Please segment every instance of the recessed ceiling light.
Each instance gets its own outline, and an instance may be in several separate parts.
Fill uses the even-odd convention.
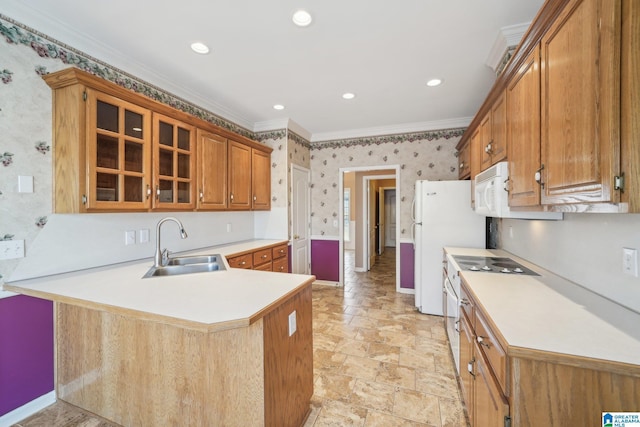
[[[191,49],[195,52],[201,54],[205,54],[209,53],[210,50],[208,46],[203,43],[199,42],[195,42],[191,44]]]
[[[277,104],[273,105],[273,107],[275,110],[282,110],[286,107],[284,105],[280,104]]]
[[[436,79],[432,79],[427,82],[427,85],[431,87],[439,86],[442,82],[442,80],[440,79],[434,78]]]
[[[349,100],[354,99],[356,95],[353,93],[347,92],[342,95],[343,100],[344,99]]]
[[[301,9],[296,11],[292,14],[292,19],[295,25],[302,27],[305,27],[311,24],[312,20],[312,16],[311,15],[308,11]]]

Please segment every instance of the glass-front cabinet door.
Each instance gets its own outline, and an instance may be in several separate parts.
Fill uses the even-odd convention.
[[[87,88],[87,143],[86,148],[87,170],[86,209],[91,210],[141,210],[150,208],[151,184],[151,111],[109,95],[107,95]]]
[[[160,114],[153,113],[153,130],[154,186],[155,195],[153,208],[160,209],[195,209],[195,152],[196,148],[195,139],[195,128],[182,122]]]

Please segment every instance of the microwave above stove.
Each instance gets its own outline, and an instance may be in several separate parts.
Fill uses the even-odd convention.
[[[559,212],[533,211],[515,211],[511,210],[508,204],[508,192],[506,187],[509,177],[508,166],[508,162],[499,162],[475,176],[475,213],[489,217],[504,218],[532,219],[559,220],[563,219],[563,214]]]

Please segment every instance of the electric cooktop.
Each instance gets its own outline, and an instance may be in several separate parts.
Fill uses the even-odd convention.
[[[539,276],[539,274],[511,259],[506,257],[490,257],[453,255],[453,258],[462,270],[467,271],[488,272],[508,274],[522,275]]]

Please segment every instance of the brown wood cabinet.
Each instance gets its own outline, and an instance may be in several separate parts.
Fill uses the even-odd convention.
[[[638,86],[640,79],[640,10],[635,0],[547,0],[542,8],[458,144],[458,150],[479,134],[481,152],[471,149],[471,165],[477,155],[483,169],[502,158],[501,151],[506,148],[510,165],[510,205],[516,209],[566,211],[640,212],[640,174],[637,169],[640,162],[640,128]],[[496,135],[502,134],[495,119],[502,116],[500,109],[504,110],[506,145],[496,144]],[[490,142],[491,150],[484,151]]]
[[[469,142],[460,148],[458,152],[458,160],[459,164],[458,173],[458,179],[462,180],[470,178],[473,179],[471,176],[470,162],[471,156],[471,148],[472,144]]]
[[[194,127],[183,122],[161,114],[153,113],[153,178],[155,193],[153,207],[160,209],[194,209],[196,205],[195,200],[195,165],[196,151],[195,136],[196,132]]]
[[[198,192],[198,199],[197,206],[199,210],[225,210],[227,206],[227,139],[219,135],[199,129],[197,130],[198,160],[197,172]]]
[[[477,305],[463,283],[461,287],[460,350],[460,383],[471,427],[498,426],[503,426],[509,418],[509,403],[506,398],[507,358],[504,350],[481,313],[481,309]]]
[[[504,94],[497,98],[489,112],[485,116],[481,122],[479,127],[480,131],[480,143],[481,149],[480,168],[481,172],[496,163],[505,159],[507,154],[506,123],[506,106]]]
[[[508,117],[507,126],[509,170],[509,205],[513,207],[531,207],[540,205],[541,186],[536,179],[536,175],[541,168],[540,143],[540,48],[536,46],[509,84],[507,90],[507,111]]]
[[[547,205],[582,202],[605,202],[616,203],[620,201],[620,193],[614,189],[614,177],[620,174],[620,36],[621,2],[608,0],[571,0],[543,37],[541,43],[541,108],[542,176],[543,182],[542,203]]]
[[[53,90],[54,213],[68,213],[165,210],[270,209],[270,158],[271,148],[85,72],[74,67],[48,74],[42,77]],[[243,147],[246,154],[230,156],[231,150],[225,144],[228,139]],[[230,194],[245,201],[232,206],[229,202]],[[236,162],[231,175],[232,166],[228,161]]]
[[[231,268],[239,268],[259,270],[264,271],[289,272],[288,263],[288,243],[284,242],[265,246],[242,252],[231,254],[227,256],[227,260]]]

